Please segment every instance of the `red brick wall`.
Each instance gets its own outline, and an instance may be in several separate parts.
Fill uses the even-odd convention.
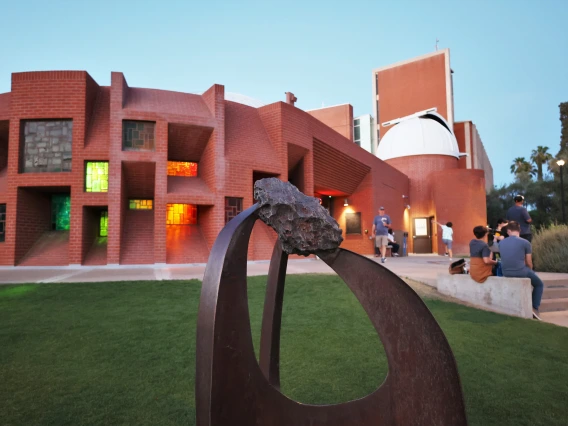
[[[82,256],[81,258],[83,263],[87,255],[89,250],[92,246],[96,239],[99,235],[100,231],[100,216],[101,212],[100,209],[95,208],[91,207],[83,207],[83,215],[82,238]]]
[[[409,225],[407,229],[410,237],[408,241],[409,252],[413,252],[413,248],[411,235],[412,231],[411,226],[414,218],[435,216],[436,206],[432,194],[432,186],[430,175],[434,172],[448,170],[457,169],[458,165],[458,161],[455,157],[439,155],[424,155],[420,156],[411,156],[403,157],[387,160],[387,163],[408,175],[410,180],[409,193],[404,195],[409,195],[409,199],[400,201],[406,204],[410,204],[411,208],[408,214],[408,219]],[[437,251],[437,243],[433,243],[433,249]]]
[[[343,136],[353,142],[353,107],[348,104],[328,107],[315,110],[306,111],[311,115]]]
[[[17,264],[25,255],[37,240],[46,232],[51,231],[51,202],[49,194],[33,191],[26,189],[17,189],[17,216],[12,212],[12,219],[7,213],[7,221],[13,222],[16,217],[16,232],[18,236],[15,248],[15,263]]]
[[[125,214],[125,219],[123,231],[123,245],[121,249],[121,264],[148,264],[154,263],[154,210],[147,211],[141,210],[127,210]]]
[[[469,243],[473,236],[473,227],[480,225],[487,226],[485,187],[484,171],[480,170],[472,170],[455,169],[431,173],[430,177],[434,202],[436,206],[436,221],[451,221],[453,225],[453,251],[455,256],[462,254],[469,254]],[[443,246],[441,242],[441,232],[437,231],[439,253],[443,254]]]
[[[440,54],[383,70],[378,73],[379,112],[378,120],[381,125],[380,134],[381,139],[391,127],[383,127],[382,123],[434,107],[438,108],[437,112],[447,120],[449,119],[446,91],[446,71],[444,50]]]
[[[456,139],[458,143],[459,153],[467,153],[466,141],[465,126],[465,122],[459,122],[454,124],[454,132]],[[459,159],[459,169],[467,169],[467,158],[468,157],[464,156]]]

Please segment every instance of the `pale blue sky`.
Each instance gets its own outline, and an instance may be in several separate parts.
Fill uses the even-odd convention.
[[[373,1],[186,1],[69,0],[33,1],[19,0],[1,5],[0,93],[10,91],[10,72],[61,69],[87,70],[100,85],[109,85],[111,71],[123,71],[130,86],[192,92],[202,92],[214,83],[224,84],[227,92],[238,92],[268,103],[284,99],[284,91],[293,91],[298,98],[297,107],[308,109],[351,102],[357,115],[373,112],[371,69],[434,51],[436,38],[440,39],[439,48],[450,47],[454,81],[456,121],[470,119],[476,123],[492,163],[497,185],[511,181],[509,166],[515,156],[528,156],[536,145],[547,145],[555,155],[559,148],[560,130],[558,103],[568,100],[568,0],[510,0],[443,1],[439,0]]]

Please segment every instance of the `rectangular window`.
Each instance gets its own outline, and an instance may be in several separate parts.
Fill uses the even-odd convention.
[[[168,161],[168,165],[167,174],[169,176],[176,176],[193,177],[197,176],[198,168],[198,163],[190,162],[186,162]]]
[[[87,161],[85,168],[85,192],[108,192],[108,162],[95,162]]]
[[[233,197],[225,197],[225,224],[235,217],[243,211],[243,198]]]
[[[361,139],[360,128],[360,119],[356,119],[355,121],[354,119],[354,143],[355,143],[360,146]]]
[[[102,237],[107,237],[108,235],[108,211],[102,211],[100,217],[100,227],[99,236]]]
[[[133,121],[123,120],[123,151],[155,151],[155,122],[137,121]]]
[[[5,242],[6,222],[6,204],[0,204],[0,242]]]
[[[189,204],[167,204],[167,225],[197,225],[197,206]]]
[[[27,173],[58,172],[71,172],[72,148],[72,142],[73,120],[23,120],[21,124],[20,157],[20,173]]]
[[[147,199],[133,199],[129,200],[129,209],[132,210],[152,210],[153,208],[153,200]]]
[[[70,195],[64,194],[53,194],[51,198],[51,205],[52,213],[51,211],[52,230],[58,230],[56,231],[66,230],[70,230]]]

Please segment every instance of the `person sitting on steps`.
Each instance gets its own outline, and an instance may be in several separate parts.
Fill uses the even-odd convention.
[[[393,230],[389,227],[387,236],[389,243],[390,247],[391,245],[391,250],[392,256],[397,257],[400,255],[398,253],[400,246],[394,239]]]

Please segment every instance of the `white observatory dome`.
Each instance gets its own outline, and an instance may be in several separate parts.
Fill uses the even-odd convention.
[[[459,159],[460,155],[457,141],[447,122],[439,114],[433,113],[429,113],[421,117],[414,117],[401,121],[388,131],[384,137],[379,140],[377,155],[381,160],[387,160],[406,156],[423,155],[443,155],[455,157]]]

